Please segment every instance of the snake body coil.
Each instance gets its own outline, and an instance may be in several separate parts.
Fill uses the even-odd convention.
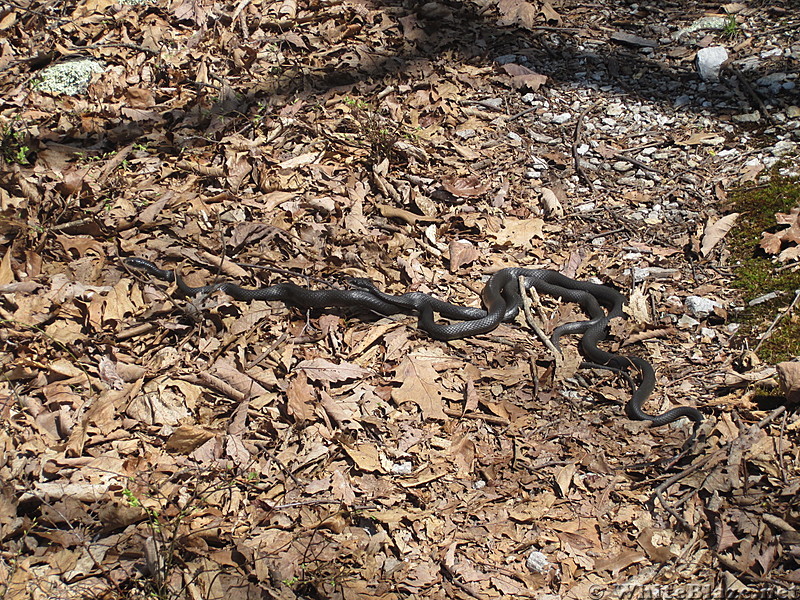
[[[697,423],[702,422],[703,416],[696,408],[683,406],[674,408],[660,415],[650,415],[641,408],[655,387],[655,374],[651,365],[644,359],[613,354],[599,348],[597,344],[605,339],[610,319],[623,316],[624,296],[609,286],[577,281],[552,270],[519,268],[502,269],[491,276],[481,294],[485,309],[458,306],[419,292],[413,292],[395,296],[383,293],[368,279],[351,279],[352,289],[311,290],[291,283],[282,283],[258,289],[244,288],[233,283],[225,282],[199,287],[189,287],[177,272],[164,270],[147,260],[135,257],[124,259],[127,266],[144,271],[161,280],[175,283],[184,294],[192,296],[220,291],[239,301],[280,301],[303,308],[351,307],[374,311],[383,315],[417,312],[419,327],[435,339],[451,340],[490,332],[502,322],[512,320],[518,314],[522,301],[519,288],[520,280],[525,288],[579,304],[589,314],[590,320],[560,326],[553,333],[553,342],[557,347],[559,336],[566,334],[583,333],[581,347],[588,361],[581,366],[607,368],[628,373],[632,367],[640,373],[641,381],[626,406],[626,413],[630,419],[651,421],[653,425],[664,425],[684,416]],[[455,322],[443,324],[435,321],[434,312]]]

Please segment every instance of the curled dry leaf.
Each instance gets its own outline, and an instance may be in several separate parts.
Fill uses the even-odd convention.
[[[307,377],[303,371],[300,371],[297,377],[289,382],[286,390],[287,408],[287,412],[294,417],[297,422],[302,422],[310,420],[314,413],[314,406],[315,396],[314,389],[308,383]]]
[[[800,207],[794,209],[789,213],[776,213],[776,222],[780,225],[789,225],[789,227],[774,233],[770,232],[763,232],[760,245],[763,250],[769,254],[778,255],[778,260],[782,262],[796,259],[800,254],[800,246],[797,245],[800,241]],[[783,247],[788,244],[788,247]]]
[[[429,2],[422,5],[419,10],[420,15],[426,19],[440,21],[452,17],[452,10],[446,6],[437,2]]]
[[[428,155],[424,150],[405,141],[400,140],[393,143],[393,148],[398,151],[421,162],[426,163],[429,161]]]
[[[641,341],[645,341],[653,339],[663,338],[667,338],[675,335],[676,330],[671,327],[642,331],[628,337],[621,345],[623,347],[637,343]]]
[[[575,376],[576,373],[580,370],[580,366],[583,362],[583,358],[576,347],[572,345],[568,345],[561,348],[562,351],[557,364],[557,368],[554,377],[554,381],[560,382]]]
[[[731,370],[724,374],[723,384],[730,387],[744,387],[756,384],[766,387],[776,386],[778,382],[774,378],[776,374],[776,368],[772,366],[767,366],[760,369],[743,373]]]
[[[297,370],[303,372],[311,379],[316,381],[335,382],[339,382],[354,379],[360,379],[370,374],[370,371],[355,364],[343,361],[337,364],[322,358],[301,361],[296,367]]]
[[[240,371],[232,360],[226,359],[218,359],[211,367],[210,374],[222,380],[227,384],[246,397],[258,396],[266,393],[267,390],[257,381],[249,375]]]
[[[457,197],[473,197],[482,195],[488,191],[490,185],[486,182],[482,182],[479,176],[471,175],[466,177],[446,176],[442,178],[442,187],[447,191]]]
[[[778,224],[785,225],[796,225],[800,216],[800,207],[796,207],[789,212],[791,213],[776,213],[775,217]]]
[[[785,249],[779,254],[778,259],[781,262],[787,262],[797,260],[800,256],[800,246],[792,246]]]
[[[796,362],[781,362],[776,367],[781,389],[785,395],[789,403],[795,404],[800,403],[800,363]]]
[[[628,302],[624,308],[624,312],[628,315],[632,317],[634,322],[639,323],[651,323],[649,304],[649,297],[643,292],[641,288],[637,288],[630,294]]]
[[[735,2],[731,3],[727,3],[722,5],[723,10],[728,14],[733,14],[738,13],[748,8],[746,4]]]
[[[544,16],[546,21],[554,24],[557,26],[562,26],[562,18],[560,14],[555,10],[550,2],[544,1],[541,6],[541,12]]]
[[[511,82],[511,86],[515,89],[520,89],[525,88],[531,91],[537,91],[547,81],[547,77],[531,70],[526,67],[513,63],[511,63],[503,66],[503,70],[512,77]]]
[[[731,213],[719,219],[713,223],[707,224],[703,237],[700,250],[702,256],[706,257],[717,244],[728,232],[734,224],[740,213]]]
[[[296,0],[284,0],[284,1],[278,11],[278,13],[281,17],[289,20],[293,20],[296,16],[297,10],[297,5]]]
[[[529,29],[534,27],[540,11],[532,4],[524,0],[499,0],[497,7],[501,14],[499,21],[501,25],[515,25],[524,27]]]
[[[556,477],[556,482],[562,497],[566,497],[567,496],[575,474],[577,470],[577,465],[573,462],[558,470]]]
[[[411,225],[415,225],[419,221],[436,221],[440,220],[422,215],[415,214],[407,210],[383,204],[376,204],[376,208],[380,211],[381,215],[387,218],[397,218]]]
[[[463,265],[472,263],[480,257],[480,252],[470,241],[463,240],[452,241],[449,245],[449,266],[450,272],[457,272]]]
[[[376,446],[370,443],[361,443],[363,444],[343,445],[343,448],[348,455],[355,463],[360,470],[366,472],[381,472],[380,454]]]
[[[136,395],[128,405],[126,409],[127,415],[131,418],[150,425],[164,425],[177,426],[190,417],[186,392],[188,388],[197,387],[190,384],[163,376],[147,382],[142,388],[141,393]]]
[[[545,216],[554,217],[561,217],[564,213],[563,207],[556,194],[549,188],[543,187],[539,189],[541,197],[542,206]]]
[[[204,427],[192,425],[182,425],[177,427],[166,443],[166,451],[175,452],[181,454],[188,454],[214,436],[216,433]]]
[[[131,86],[125,90],[125,95],[131,106],[138,109],[149,108],[155,106],[156,102],[152,92],[144,88],[136,87]]]
[[[689,136],[682,139],[675,139],[676,144],[681,146],[710,145],[718,145],[725,142],[725,138],[713,132],[698,132],[692,134]]]

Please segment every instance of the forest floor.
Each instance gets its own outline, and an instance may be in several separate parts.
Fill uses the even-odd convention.
[[[0,365],[0,594],[7,598],[377,599],[800,598],[800,415],[776,388],[776,364],[797,354],[779,343],[766,362],[751,351],[778,315],[796,325],[791,293],[773,297],[763,320],[739,327],[747,299],[736,284],[738,253],[781,252],[766,279],[795,270],[800,229],[779,229],[798,217],[788,187],[769,187],[798,176],[800,20],[797,2],[737,3],[481,0],[411,3],[364,0],[117,3],[109,0],[19,2],[0,10]],[[624,416],[631,387],[614,373],[580,369],[578,343],[567,337],[559,362],[520,320],[479,336],[440,343],[418,329],[415,319],[239,302],[217,293],[187,300],[171,285],[125,267],[125,257],[140,257],[181,272],[192,286],[226,279],[255,288],[289,280],[315,289],[366,276],[390,294],[419,291],[477,307],[487,275],[509,265],[554,269],[576,279],[613,285],[628,298],[627,319],[614,319],[605,348],[650,360],[658,377],[647,411],[656,414],[678,405],[696,406],[706,417],[695,440],[685,418],[659,428]],[[737,190],[769,191],[771,247],[741,235]],[[98,67],[86,90],[61,94],[44,85],[49,67],[93,59]],[[700,49],[720,46],[731,57],[717,81],[702,81],[693,62]],[[584,318],[578,306],[540,298],[544,330]]]

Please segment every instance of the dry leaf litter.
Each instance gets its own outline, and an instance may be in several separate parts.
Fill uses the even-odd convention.
[[[726,207],[727,190],[798,172],[800,19],[790,0],[760,4],[456,2],[425,3],[210,1],[44,3],[35,1],[0,12],[3,134],[0,383],[0,588],[7,598],[564,598],[640,597],[644,594],[793,594],[800,587],[799,421],[792,406],[759,404],[751,385],[779,381],[796,396],[796,363],[743,369],[725,237],[737,219]],[[224,279],[254,286],[289,280],[316,287],[364,275],[392,294],[413,289],[474,306],[486,274],[509,264],[555,268],[577,278],[612,283],[630,297],[628,320],[614,323],[609,348],[649,358],[659,374],[652,412],[683,403],[700,407],[707,416],[701,441],[686,450],[687,423],[654,429],[623,417],[630,389],[612,374],[579,370],[574,340],[557,368],[547,350],[520,324],[506,324],[490,334],[444,344],[417,332],[414,321],[234,302],[218,294],[186,301],[171,287],[122,268],[125,256],[139,256],[181,271],[194,286]],[[775,216],[787,228],[765,234],[764,249],[796,260],[797,212]],[[581,317],[578,308],[542,299],[546,330]],[[719,80],[701,78],[694,61],[700,49],[722,47],[729,62],[706,66]],[[65,89],[45,69],[79,60],[81,71],[61,71]]]

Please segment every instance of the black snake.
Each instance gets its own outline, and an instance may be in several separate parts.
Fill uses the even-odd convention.
[[[609,286],[577,281],[552,270],[519,268],[502,269],[491,276],[481,294],[485,309],[458,306],[419,292],[412,292],[396,296],[383,293],[368,279],[350,279],[353,289],[312,290],[290,283],[281,283],[257,289],[244,288],[228,281],[200,287],[189,287],[177,272],[160,269],[152,262],[139,258],[127,258],[124,262],[130,267],[144,271],[161,280],[175,283],[184,294],[192,296],[220,291],[239,301],[278,301],[305,308],[355,307],[385,315],[413,312],[418,313],[419,327],[435,339],[452,340],[489,332],[502,322],[512,320],[519,312],[522,300],[519,289],[520,277],[525,288],[579,304],[589,314],[590,320],[562,325],[554,331],[552,339],[557,347],[560,335],[582,333],[581,348],[589,362],[582,363],[582,367],[599,367],[627,373],[634,367],[641,379],[625,409],[630,419],[651,421],[653,425],[664,425],[684,416],[699,424],[704,418],[696,408],[685,406],[677,407],[658,415],[650,415],[641,408],[655,387],[655,373],[650,363],[638,357],[612,354],[599,348],[598,343],[605,339],[610,319],[623,316],[624,296]],[[455,322],[444,324],[434,321],[435,313]]]

